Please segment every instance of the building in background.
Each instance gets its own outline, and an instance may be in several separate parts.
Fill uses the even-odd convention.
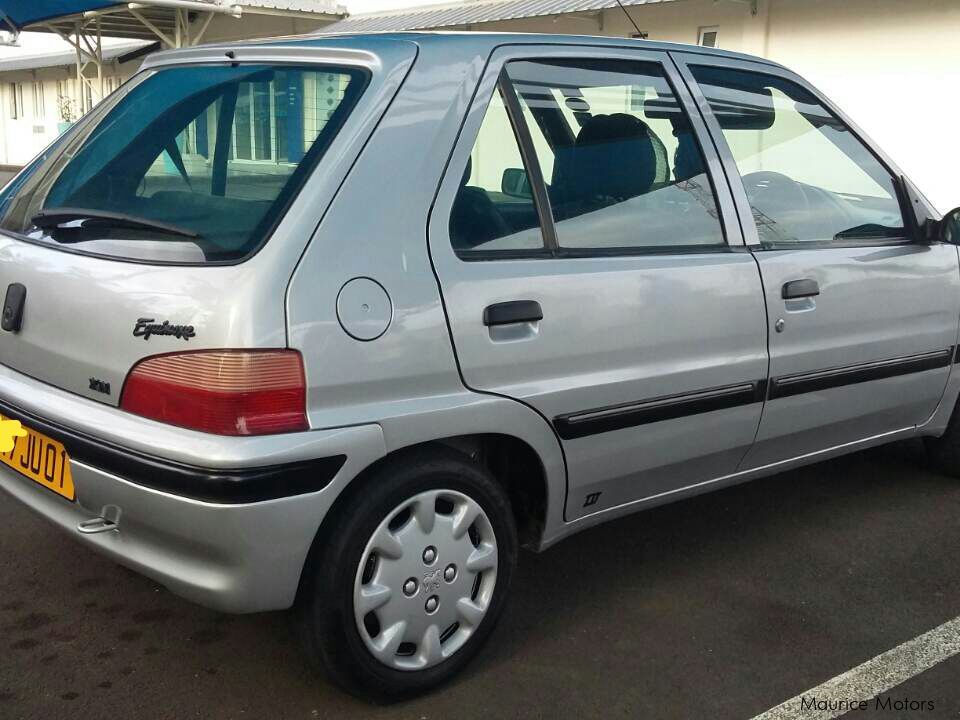
[[[786,65],[814,83],[884,148],[941,211],[960,205],[960,146],[956,118],[960,116],[960,53],[955,48],[960,19],[960,3],[956,0],[633,0],[622,0],[632,22],[614,0],[478,0],[350,16],[328,27],[326,31],[351,32],[430,29],[580,34],[631,37],[712,46],[768,58]]]
[[[0,59],[0,165],[22,166],[60,134],[61,130],[82,114],[81,108],[92,108],[96,101],[88,84],[79,88],[75,73],[76,52],[72,51],[61,51],[38,55]],[[106,95],[117,88],[137,70],[144,55],[158,48],[158,44],[145,41],[126,41],[109,45],[103,49],[103,70],[104,90]],[[79,92],[85,100],[81,105],[76,99]]]
[[[203,0],[144,0],[135,4],[123,4],[61,16],[27,26],[23,29],[59,35],[72,49],[36,54],[0,58],[0,166],[15,167],[25,164],[55,138],[65,126],[89,110],[137,71],[144,57],[152,51],[163,48],[306,33],[320,29],[344,17],[347,11],[333,0],[234,0],[228,4]],[[264,129],[251,127],[253,141],[263,143]],[[272,151],[260,150],[262,157],[278,157],[274,142]],[[281,89],[267,88],[272,102],[273,94]],[[263,123],[263,113],[255,115]],[[104,5],[101,0],[90,5]]]
[[[960,0],[622,0],[625,10],[614,0],[475,0],[348,16],[331,0],[240,0],[235,4],[209,2],[216,12],[187,10],[203,0],[145,0],[81,17],[89,42],[97,26],[104,35],[160,43],[165,47],[306,32],[361,32],[428,29],[577,34],[634,37],[718,47],[773,59],[807,77],[841,107],[902,166],[936,206],[943,210],[960,205],[960,144],[956,137],[956,117],[960,117],[960,54],[954,49],[960,21]],[[108,46],[101,66],[91,62],[89,53],[81,52],[81,63],[60,55],[53,66],[49,57],[0,60],[0,164],[22,164],[56,136],[63,96],[72,96],[79,112],[97,103],[100,79],[105,92],[137,70],[141,47],[126,47],[121,53]],[[78,19],[73,15],[48,24],[48,30],[70,39]],[[267,137],[260,128],[251,137]],[[143,3],[158,3],[144,10]]]

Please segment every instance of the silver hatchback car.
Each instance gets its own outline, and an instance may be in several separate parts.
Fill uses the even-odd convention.
[[[308,652],[345,688],[386,700],[431,688],[464,667],[489,635],[507,600],[520,544],[540,551],[578,530],[645,508],[892,440],[922,435],[938,468],[960,475],[958,320],[960,316],[959,213],[940,218],[890,161],[807,82],[771,62],[702,48],[609,38],[423,33],[292,38],[162,53],[25,168],[0,194],[0,415],[24,428],[0,466],[0,488],[88,546],[204,605],[235,614],[294,607]]]

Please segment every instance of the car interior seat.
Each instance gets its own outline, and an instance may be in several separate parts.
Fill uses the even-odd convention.
[[[643,121],[632,115],[624,113],[594,115],[588,119],[581,128],[573,145],[557,152],[554,168],[551,197],[557,207],[559,217],[568,217],[629,199],[647,193],[658,184],[668,182],[670,172],[665,146]]]
[[[481,188],[468,185],[472,170],[472,157],[468,161],[460,182],[460,186],[452,207],[449,228],[452,243],[455,249],[468,249],[497,238],[509,235],[512,231],[485,190]]]

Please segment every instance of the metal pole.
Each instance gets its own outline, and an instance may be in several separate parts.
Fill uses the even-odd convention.
[[[102,45],[101,24],[99,16],[96,20],[96,56],[95,60],[97,67],[99,86],[99,95],[98,102],[102,101],[104,97],[104,87]]]
[[[83,68],[81,51],[80,46],[80,23],[76,22],[74,28],[76,39],[75,48],[76,46],[76,66],[77,72],[76,76],[75,101],[77,105],[78,113],[82,116],[86,111],[84,105],[83,78]]]

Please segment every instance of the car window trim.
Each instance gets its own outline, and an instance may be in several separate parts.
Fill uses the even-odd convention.
[[[553,220],[552,208],[529,128],[526,123],[516,90],[507,73],[508,63],[504,63],[497,80],[497,89],[501,94],[510,123],[519,146],[521,157],[524,164],[532,191],[534,204],[540,223],[541,236],[546,249],[554,255],[559,247],[555,226]]]
[[[582,249],[576,248],[560,248],[552,252],[547,249],[529,249],[471,250],[458,252],[457,257],[466,262],[501,260],[556,260],[648,256],[696,255],[723,254],[747,251],[742,247],[731,247],[725,244],[691,244],[687,245],[649,246],[634,247],[624,246],[618,247]]]

